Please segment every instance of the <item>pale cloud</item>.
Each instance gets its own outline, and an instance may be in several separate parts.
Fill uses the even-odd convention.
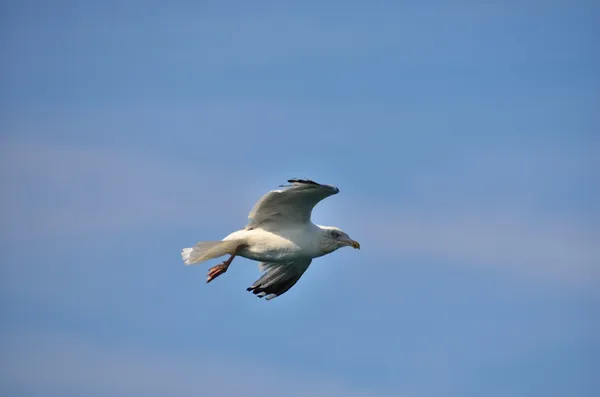
[[[211,168],[199,169],[193,164],[186,165],[166,162],[152,157],[114,149],[102,148],[78,147],[37,142],[27,143],[13,143],[4,141],[0,152],[0,181],[3,187],[0,214],[5,223],[6,231],[13,237],[34,237],[76,235],[83,233],[97,235],[117,231],[127,231],[156,227],[191,225],[216,215],[214,209],[225,205],[232,209],[239,208],[239,215],[244,214],[249,209],[241,208],[242,203],[227,194],[229,184],[236,184],[235,174],[228,173],[225,179],[223,172]],[[219,214],[224,221],[231,212]]]
[[[351,226],[358,230],[377,230],[377,234],[365,233],[363,247],[376,252],[381,251],[402,261],[408,260],[403,258],[420,258],[482,269],[492,267],[517,276],[575,286],[597,286],[600,282],[600,233],[597,228],[589,227],[566,220],[542,218],[526,213],[493,211],[424,212],[421,208],[414,211],[390,214],[379,211],[357,219]]]
[[[187,356],[181,353],[153,351],[126,347],[111,347],[74,335],[56,335],[24,332],[24,333],[4,335],[0,342],[0,390],[4,390],[5,395],[18,391],[32,397],[53,395],[70,396],[92,395],[101,396],[187,397],[192,395],[228,397],[240,396],[259,397],[270,395],[297,397],[305,396],[326,397],[383,397],[384,395],[369,391],[359,391],[330,379],[325,375],[318,377],[287,373],[278,369],[264,367],[256,362],[244,362],[238,359],[205,355],[199,356]]]
[[[489,267],[520,277],[579,287],[590,286],[594,289],[600,284],[600,219],[597,205],[589,204],[599,195],[595,182],[600,176],[599,169],[600,147],[592,144],[585,147],[546,147],[534,152],[525,147],[462,148],[435,166],[411,172],[403,183],[402,196],[394,195],[386,198],[386,202],[379,202],[379,197],[361,197],[352,214],[346,221],[350,230],[363,231],[364,248],[384,252],[397,258],[420,258],[472,267],[480,270]],[[567,205],[554,206],[555,201],[565,201]],[[398,203],[394,208],[390,208],[390,200]]]
[[[228,230],[242,226],[250,208],[262,192],[256,188],[266,183],[248,171],[224,168],[216,172],[200,163],[175,163],[131,152],[106,148],[73,147],[35,142],[30,144],[5,142],[0,150],[2,165],[0,180],[5,187],[0,212],[10,235],[19,238],[53,236],[57,238],[84,234],[101,237],[114,232],[125,233],[157,228],[176,228],[218,223]],[[424,175],[417,173],[413,182],[405,182],[419,200],[392,206],[389,201],[373,204],[379,198],[367,197],[337,199],[338,205],[328,202],[316,211],[316,222],[338,224],[363,243],[363,251],[387,258],[420,258],[482,269],[489,266],[520,276],[572,285],[597,285],[600,278],[600,233],[597,224],[556,213],[541,213],[524,204],[535,202],[525,184],[527,180],[543,180],[544,164],[533,170],[513,157],[511,161],[517,169],[501,172],[488,161],[475,156],[475,162],[496,173],[493,180],[515,181],[512,175],[526,174],[511,188],[526,195],[504,208],[499,200],[462,201],[460,196],[450,200],[451,194],[448,177],[457,174],[459,170]],[[564,167],[548,168],[553,177],[562,174],[554,183],[566,183],[577,164],[569,159]],[[437,194],[443,192],[450,205],[442,206],[423,192],[422,180],[426,180]],[[493,182],[480,180],[481,171],[475,170],[468,177],[475,184],[498,196],[501,189],[493,190]],[[586,174],[580,185],[593,176],[591,155],[585,155]],[[547,156],[548,164],[557,164],[557,155]],[[502,165],[502,154],[491,158]],[[458,167],[465,169],[469,162]]]

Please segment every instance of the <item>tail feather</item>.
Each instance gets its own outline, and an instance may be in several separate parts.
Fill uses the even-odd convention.
[[[239,244],[239,242],[232,240],[227,241],[221,241],[199,242],[194,247],[188,248],[184,248],[181,253],[182,259],[186,265],[193,265],[228,254],[232,254]]]

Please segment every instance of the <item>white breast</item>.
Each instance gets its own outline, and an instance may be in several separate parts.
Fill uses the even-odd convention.
[[[309,225],[303,226],[300,228],[294,228],[281,230],[275,233],[259,228],[251,230],[242,230],[232,233],[223,240],[231,240],[238,239],[243,240],[247,247],[240,252],[239,255],[253,260],[264,262],[286,262],[296,260],[300,258],[312,258],[318,255],[318,246],[314,232]]]

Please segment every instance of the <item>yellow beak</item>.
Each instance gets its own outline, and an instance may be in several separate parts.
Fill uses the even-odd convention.
[[[351,246],[356,249],[360,249],[360,244],[356,241],[352,240],[350,243]]]

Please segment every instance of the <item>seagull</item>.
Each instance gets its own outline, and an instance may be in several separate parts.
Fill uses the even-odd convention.
[[[248,223],[243,229],[233,232],[220,241],[203,241],[190,248],[184,248],[180,253],[185,265],[196,265],[208,260],[229,255],[227,260],[209,269],[206,282],[209,283],[226,272],[236,256],[260,262],[259,266],[262,276],[246,289],[258,297],[270,300],[285,293],[294,286],[308,268],[313,259],[329,254],[340,248],[348,246],[359,250],[361,245],[337,227],[316,225],[311,220],[312,210],[321,200],[340,192],[336,186],[320,184],[308,179],[289,179],[288,184],[267,193],[255,204],[248,217]]]

